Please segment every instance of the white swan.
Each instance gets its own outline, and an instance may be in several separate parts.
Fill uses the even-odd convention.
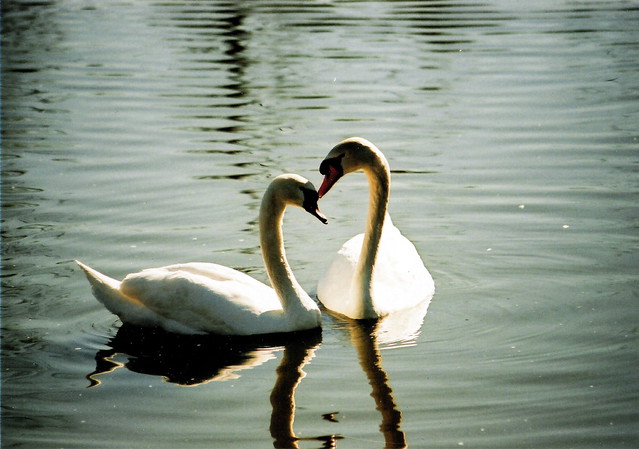
[[[298,283],[286,259],[281,228],[285,209],[289,205],[300,206],[324,223],[328,222],[317,206],[318,195],[313,185],[301,176],[290,174],[277,176],[268,187],[262,199],[259,218],[261,247],[265,265],[273,289],[247,275],[231,268],[211,263],[189,263],[149,269],[129,275],[121,282],[104,275],[77,261],[91,283],[94,295],[109,310],[120,317],[123,322],[140,326],[159,327],[171,332],[186,334],[201,334],[246,335],[288,332],[317,328],[322,323],[319,308]]]
[[[340,249],[326,272],[318,283],[317,294],[319,299],[327,309],[353,319],[379,318],[398,311],[416,307],[432,298],[435,289],[434,282],[412,243],[394,226],[387,212],[390,189],[390,170],[387,160],[375,145],[363,138],[353,137],[341,142],[331,150],[321,164],[319,172],[325,176],[319,191],[319,198],[323,197],[343,175],[362,169],[369,180],[370,202],[365,234],[359,234],[347,241]]]

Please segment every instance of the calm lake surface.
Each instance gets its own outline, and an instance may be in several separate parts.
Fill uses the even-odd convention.
[[[636,448],[639,444],[639,279],[639,4],[635,1],[263,1],[129,1],[2,1],[2,446],[9,448],[391,448]],[[183,338],[125,327],[93,298],[88,283],[72,260],[79,259],[116,279],[139,269],[189,261],[209,261],[231,266],[266,281],[258,243],[257,214],[262,193],[274,175],[296,172],[320,186],[319,163],[334,144],[349,136],[366,136],[386,153],[393,172],[390,210],[396,225],[414,242],[438,286],[418,333],[407,331],[389,343],[374,325],[347,323],[325,313],[321,333],[259,339]],[[365,176],[356,173],[342,180],[320,204],[330,223],[327,227],[297,209],[287,213],[284,232],[290,261],[301,284],[314,296],[318,279],[343,241],[363,229],[368,197]]]

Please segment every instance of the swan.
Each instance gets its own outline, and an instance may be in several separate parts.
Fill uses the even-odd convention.
[[[343,245],[318,283],[317,292],[318,299],[329,310],[353,319],[368,319],[384,317],[392,313],[417,307],[432,298],[435,288],[433,279],[423,263],[413,244],[394,226],[387,211],[390,191],[390,171],[388,162],[382,152],[371,141],[358,137],[351,137],[337,144],[320,164],[320,173],[325,176],[317,194],[322,198],[343,175],[362,169],[368,179],[370,202],[365,233],[356,235]]]
[[[276,177],[268,187],[262,199],[259,217],[260,239],[263,259],[272,288],[237,270],[213,263],[186,263],[148,269],[128,275],[121,282],[104,275],[77,260],[92,286],[94,296],[108,309],[126,323],[138,326],[157,327],[173,333],[194,334],[251,335],[290,332],[321,327],[321,315],[318,307],[296,280],[286,258],[281,227],[285,210],[288,205],[301,207],[324,223],[328,221],[317,206],[318,194],[312,183],[299,175],[287,174]]]

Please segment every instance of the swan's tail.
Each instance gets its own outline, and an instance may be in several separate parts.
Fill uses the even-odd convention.
[[[121,282],[107,276],[97,271],[77,260],[74,260],[77,264],[84,272],[89,282],[96,293],[101,292],[105,289],[114,290],[119,290]]]
[[[84,272],[92,288],[93,295],[110,311],[119,316],[122,321],[140,325],[151,325],[157,323],[157,316],[147,308],[138,300],[125,295],[120,290],[121,282],[115,279],[109,277],[76,260],[75,261]]]

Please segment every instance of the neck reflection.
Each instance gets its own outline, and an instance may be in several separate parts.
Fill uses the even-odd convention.
[[[301,438],[296,436],[294,430],[295,408],[295,390],[306,374],[303,370],[304,366],[313,358],[315,351],[320,345],[320,339],[315,340],[309,339],[301,339],[285,344],[282,360],[276,370],[277,376],[270,398],[272,409],[270,428],[270,432],[273,439],[273,446],[278,449],[299,449],[298,441],[320,441],[323,448],[335,448],[337,440],[342,437],[331,434],[327,435]]]
[[[348,323],[352,342],[357,351],[360,364],[365,373],[372,388],[371,395],[375,401],[376,409],[382,414],[382,421],[379,428],[385,438],[385,448],[407,448],[405,433],[400,430],[402,415],[394,399],[388,376],[382,365],[382,359],[377,340],[377,333],[380,321],[357,321],[353,320]]]
[[[86,376],[90,383],[89,388],[99,386],[106,375],[122,367],[134,372],[163,377],[165,381],[182,386],[196,386],[208,383],[240,378],[240,371],[256,367],[276,357],[275,353],[284,349],[281,362],[276,370],[277,377],[270,396],[272,408],[270,430],[275,448],[298,448],[297,441],[310,440],[322,442],[322,447],[334,447],[339,436],[331,435],[303,438],[297,438],[293,429],[295,414],[295,390],[305,375],[303,368],[313,357],[322,340],[321,330],[317,329],[286,334],[275,334],[247,338],[211,336],[182,336],[155,329],[148,329],[124,324],[109,343],[110,348],[98,351],[95,356],[96,369]]]
[[[272,407],[270,430],[271,435],[274,440],[273,444],[275,448],[297,448],[297,438],[293,429],[295,410],[295,401],[294,396],[295,390],[305,374],[302,368],[313,356],[317,346],[308,345],[303,342],[297,342],[286,345],[281,362],[276,371],[277,379],[270,396],[270,400]]]

